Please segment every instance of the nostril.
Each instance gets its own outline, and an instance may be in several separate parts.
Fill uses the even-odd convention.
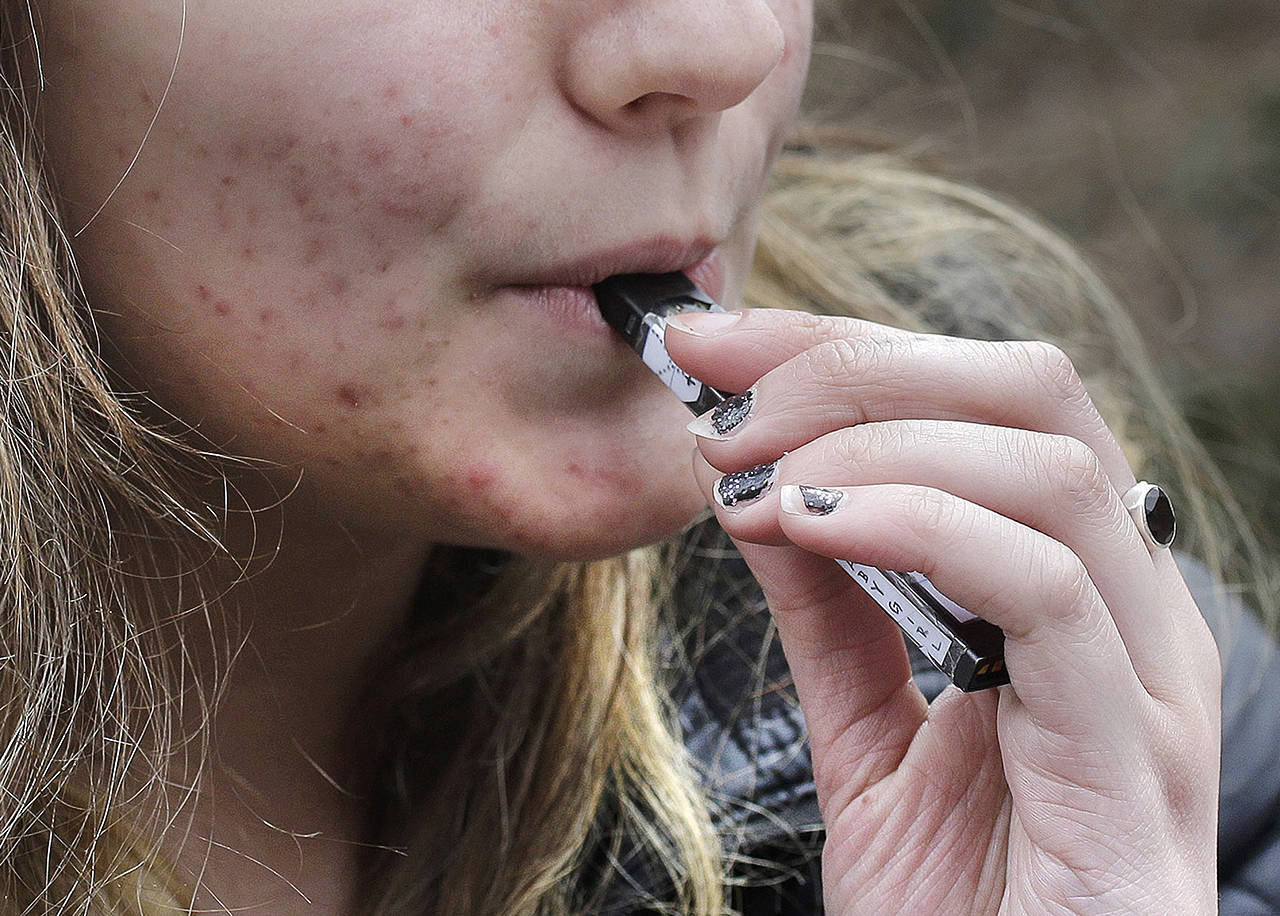
[[[625,105],[623,110],[630,114],[641,115],[660,106],[669,109],[690,108],[696,105],[695,101],[687,96],[674,93],[656,92],[651,92],[640,96]]]

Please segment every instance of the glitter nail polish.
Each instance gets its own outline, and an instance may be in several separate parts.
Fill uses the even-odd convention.
[[[754,390],[749,390],[741,394],[731,396],[713,409],[709,418],[711,426],[718,435],[725,435],[734,429],[746,419],[752,407],[754,400]]]
[[[722,506],[728,508],[760,498],[769,488],[776,472],[776,462],[756,466],[745,470],[729,474],[720,479],[716,488],[717,497]]]
[[[800,485],[799,489],[805,508],[813,515],[827,515],[835,511],[845,493],[838,490],[804,485]]]

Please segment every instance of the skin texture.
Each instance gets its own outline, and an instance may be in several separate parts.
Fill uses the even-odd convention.
[[[351,912],[369,761],[362,693],[410,608],[424,555],[436,541],[500,547],[549,558],[602,556],[651,541],[683,526],[705,506],[688,464],[687,414],[596,317],[544,307],[520,285],[588,284],[618,271],[690,268],[727,303],[737,300],[750,257],[760,186],[797,106],[808,56],[810,13],[806,0],[384,2],[258,3],[239,0],[36,0],[41,53],[25,46],[31,90],[82,274],[112,364],[158,417],[176,416],[220,447],[275,463],[271,470],[234,476],[226,538],[236,555],[260,557],[247,584],[231,562],[206,566],[248,638],[223,647],[185,634],[201,670],[218,671],[233,652],[213,726],[215,751],[203,794],[180,803],[171,855],[186,879],[201,880],[200,911]],[[169,586],[175,607],[191,602],[175,567]]]
[[[690,472],[685,412],[598,320],[559,316],[507,284],[588,284],[618,270],[669,270],[692,265],[729,303],[736,300],[750,257],[760,187],[799,101],[809,47],[809,7],[800,0],[607,4],[576,1],[388,4],[373,0],[266,4],[237,0],[54,0],[34,4],[46,87],[33,94],[86,286],[116,371],[155,400],[154,414],[177,416],[223,448],[279,464],[272,472],[237,476],[227,539],[238,554],[263,557],[247,584],[232,563],[208,567],[249,636],[245,646],[191,648],[207,671],[234,650],[215,721],[215,752],[205,793],[180,810],[173,853],[183,874],[205,885],[196,906],[210,911],[351,912],[368,765],[361,693],[412,602],[422,558],[433,542],[493,546],[551,558],[594,558],[651,541],[686,524],[705,504]]]
[[[1207,913],[1216,911],[1215,848],[1221,676],[1214,642],[1167,549],[1150,553],[1120,501],[1135,476],[1064,354],[1040,343],[985,343],[911,334],[852,320],[757,310],[699,325],[699,315],[669,324],[667,346],[686,371],[728,391],[755,385],[752,411],[732,431],[719,434],[701,417],[695,469],[709,499],[727,474],[777,459],[773,485],[758,497],[715,510],[765,589],[793,674],[810,733],[820,805],[828,833],[823,862],[827,910],[834,913]],[[949,688],[929,707],[914,686],[899,629],[828,557],[889,568],[922,570],[945,594],[1004,629],[1011,685],[971,696]],[[843,495],[833,512],[815,515],[804,504],[800,484],[838,489]]]
[[[78,231],[111,196],[76,246],[91,290],[122,368],[169,410],[231,450],[286,463],[278,482],[287,490],[303,469],[303,489],[349,525],[395,526],[407,537],[496,546],[552,556],[604,555],[655,538],[687,521],[701,506],[691,482],[672,495],[668,480],[689,478],[674,406],[599,324],[559,323],[503,287],[575,273],[568,265],[602,254],[616,267],[591,267],[579,285],[623,269],[683,268],[715,249],[727,301],[735,300],[750,257],[755,203],[768,165],[793,114],[807,59],[808,12],[798,0],[743,0],[732,4],[432,3],[407,5],[355,0],[320,5],[189,2],[173,0],[41,4],[47,89],[39,97],[72,228]],[[631,492],[654,510],[636,514],[617,493]],[[136,162],[129,166],[157,109],[158,118]],[[181,34],[181,58],[168,86]]]
[[[167,410],[224,447],[279,463],[277,470],[232,481],[252,505],[293,487],[289,501],[232,522],[231,543],[244,550],[267,528],[271,567],[228,594],[253,629],[218,710],[212,787],[185,813],[194,839],[175,853],[188,876],[203,875],[202,909],[265,906],[272,913],[350,912],[364,757],[344,724],[378,648],[404,619],[422,553],[439,540],[559,557],[602,556],[676,530],[707,502],[720,475],[783,456],[774,485],[759,498],[717,511],[770,597],[809,726],[828,842],[823,860],[829,912],[1206,912],[1212,909],[1219,672],[1212,642],[1167,553],[1148,554],[1118,502],[1134,475],[1061,354],[1040,344],[980,345],[789,313],[748,313],[719,334],[671,330],[672,355],[691,373],[726,391],[758,386],[750,416],[728,436],[699,436],[691,474],[684,411],[590,314],[541,305],[527,287],[589,283],[611,272],[692,267],[731,306],[747,269],[760,184],[797,103],[808,48],[809,8],[799,0],[376,2],[250,4],[244,0],[49,0],[37,4],[47,87],[38,97],[53,166],[89,291],[119,371]],[[830,563],[830,556],[924,572],[949,595],[1006,628],[1012,687],[970,698],[947,692],[929,709],[912,685],[899,631]],[[785,486],[800,482],[846,490],[838,509],[823,518],[788,510]]]

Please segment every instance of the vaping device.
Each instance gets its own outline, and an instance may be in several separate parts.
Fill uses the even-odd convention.
[[[838,565],[895,621],[914,645],[961,690],[970,692],[1009,683],[1003,652],[1003,631],[947,598],[920,572],[899,573],[837,559]],[[694,414],[702,414],[728,397],[688,375],[671,360],[665,345],[666,319],[685,311],[722,311],[719,305],[682,273],[617,275],[604,280],[593,288],[604,319]]]

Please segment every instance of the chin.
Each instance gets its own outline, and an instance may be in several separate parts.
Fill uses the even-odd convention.
[[[504,525],[489,532],[493,540],[487,545],[529,557],[557,561],[583,561],[605,558],[658,542],[678,533],[705,515],[707,504],[688,474],[687,485],[679,488],[663,487],[660,492],[640,493],[636,489],[612,488],[606,491],[581,488],[576,499],[551,499],[523,501],[518,511],[505,513]]]

